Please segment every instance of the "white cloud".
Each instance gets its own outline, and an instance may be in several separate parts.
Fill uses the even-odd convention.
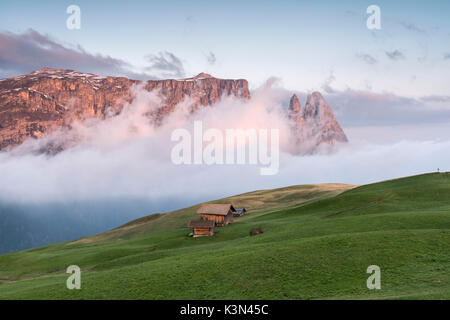
[[[421,130],[429,134],[405,134],[405,127],[392,127],[390,135],[380,126],[349,129],[350,143],[335,153],[309,156],[294,156],[289,153],[288,129],[282,111],[285,107],[280,89],[267,86],[254,92],[252,100],[246,103],[232,98],[224,99],[212,108],[206,107],[193,114],[190,113],[190,100],[183,101],[171,115],[167,117],[160,127],[155,128],[144,115],[160,105],[156,92],[145,92],[137,88],[137,97],[130,105],[126,105],[121,115],[101,121],[97,120],[74,124],[75,129],[71,137],[81,140],[77,145],[54,156],[25,152],[35,147],[36,141],[29,141],[14,151],[0,153],[0,199],[4,201],[53,201],[125,198],[134,199],[151,199],[155,204],[161,199],[182,199],[184,203],[194,203],[257,189],[278,187],[295,184],[336,182],[360,184],[436,170],[438,168],[449,170],[446,166],[450,161],[450,136],[438,138],[433,133],[433,125],[424,125]],[[170,141],[170,134],[174,128],[184,127],[190,129],[194,120],[202,120],[205,126],[222,129],[231,128],[278,128],[281,132],[281,149],[279,174],[272,176],[261,176],[257,165],[173,165],[170,159],[170,150],[175,143]],[[372,96],[372,100],[384,103],[382,97]],[[61,139],[61,133],[55,135],[52,139]]]

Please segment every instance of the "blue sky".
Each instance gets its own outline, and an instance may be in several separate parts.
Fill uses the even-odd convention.
[[[67,47],[81,46],[87,53],[105,55],[125,61],[130,64],[129,68],[138,73],[149,65],[148,56],[168,51],[180,59],[186,77],[204,71],[218,77],[248,79],[252,87],[256,87],[272,76],[280,78],[283,86],[292,90],[324,90],[325,84],[334,90],[344,90],[348,88],[378,92],[392,92],[406,96],[447,95],[450,76],[450,1],[344,1],[170,1],[17,1],[0,4],[0,31],[21,34],[31,28],[37,32]],[[366,26],[366,8],[373,3],[381,8],[381,30],[368,30]],[[66,7],[76,3],[81,9],[81,30],[66,29]],[[207,61],[212,52],[216,59],[214,65]]]

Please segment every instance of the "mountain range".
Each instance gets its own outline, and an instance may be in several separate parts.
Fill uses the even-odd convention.
[[[159,90],[158,94],[161,99],[161,104],[157,110],[147,114],[156,125],[186,98],[191,100],[191,112],[209,105],[213,105],[225,96],[234,96],[245,101],[251,99],[247,79],[219,79],[203,72],[192,78],[142,81],[119,77],[103,76],[62,69],[45,68],[25,75],[0,80],[0,150],[6,150],[18,145],[30,138],[38,139],[59,128],[69,128],[73,121],[94,118],[102,119],[120,114],[124,104],[134,99],[132,87],[138,84],[148,91]],[[302,150],[313,151],[322,144],[333,145],[339,142],[347,142],[347,137],[337,121],[330,107],[318,91],[307,96],[306,107],[302,110],[296,94],[292,96],[286,115],[290,122],[294,139],[292,144],[302,146]],[[45,151],[57,152],[49,147]]]

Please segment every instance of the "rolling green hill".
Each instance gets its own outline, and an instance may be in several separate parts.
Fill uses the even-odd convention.
[[[392,180],[358,187],[338,184],[296,186],[279,189],[257,191],[215,201],[219,202],[232,202],[236,207],[244,206],[249,210],[247,216],[235,218],[235,223],[218,229],[213,237],[188,238],[189,229],[185,227],[188,220],[196,216],[196,206],[169,213],[151,215],[134,221],[105,233],[71,242],[61,243],[0,256],[0,299],[394,299],[401,298],[450,299],[450,173],[435,173]],[[67,290],[65,269],[74,263],[82,268],[82,290]],[[381,290],[368,290],[366,285],[368,265],[378,265],[381,269]],[[250,237],[249,233],[252,228],[263,228],[263,234]]]

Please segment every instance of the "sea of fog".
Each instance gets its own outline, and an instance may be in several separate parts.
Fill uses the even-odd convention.
[[[30,140],[9,152],[0,152],[0,253],[23,249],[60,241],[70,240],[108,230],[136,218],[153,213],[165,212],[211,200],[255,190],[302,184],[331,183],[365,184],[393,178],[441,170],[450,170],[450,130],[447,122],[403,123],[391,124],[375,123],[343,126],[350,142],[330,151],[304,156],[291,153],[291,140],[286,138],[289,131],[283,112],[287,102],[285,97],[267,88],[253,94],[251,102],[243,102],[227,98],[212,108],[205,108],[193,115],[188,111],[189,101],[185,101],[157,128],[152,126],[145,115],[161,103],[153,93],[138,91],[135,99],[119,116],[101,121],[75,123],[71,132],[57,132],[48,139],[77,142],[62,152],[51,155],[36,152],[46,140]],[[260,164],[190,164],[174,164],[170,154],[175,143],[171,139],[171,133],[178,128],[192,129],[193,120],[202,122],[205,127],[223,130],[230,128],[277,128],[280,132],[279,169],[275,175],[260,175]]]

